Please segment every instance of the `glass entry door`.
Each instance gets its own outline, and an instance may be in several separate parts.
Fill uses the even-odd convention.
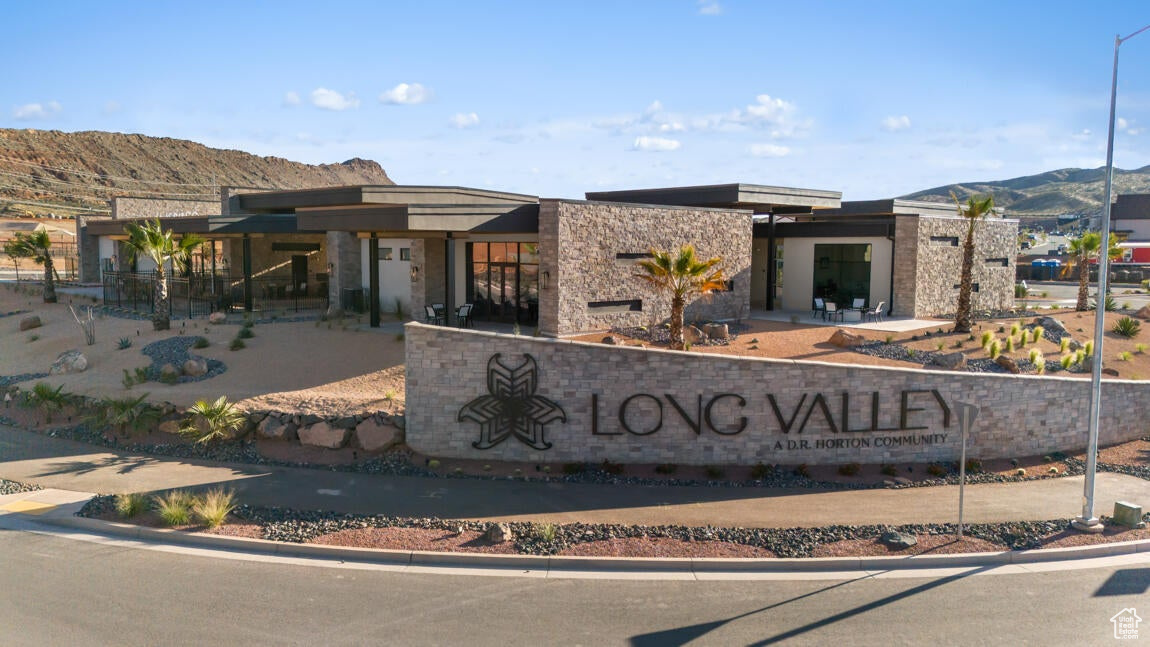
[[[500,243],[469,243],[467,248],[468,262],[467,301],[473,304],[472,315],[475,319],[508,323],[535,324],[538,319],[538,262],[537,243]]]

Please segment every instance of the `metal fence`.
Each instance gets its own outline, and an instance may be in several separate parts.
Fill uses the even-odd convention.
[[[184,276],[167,276],[169,315],[178,318],[205,317],[216,311],[246,310],[245,283],[244,278],[224,274],[195,273]],[[290,277],[264,277],[251,278],[251,311],[270,314],[303,313],[326,310],[328,303],[326,281],[301,282],[297,287]],[[104,271],[103,280],[104,304],[143,313],[153,312],[155,272],[114,272]]]

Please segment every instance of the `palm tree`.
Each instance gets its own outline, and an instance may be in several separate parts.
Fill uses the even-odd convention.
[[[13,263],[16,275],[17,283],[20,279],[19,266],[19,259],[22,258],[16,239],[10,239],[4,243],[3,250],[5,253]]]
[[[171,230],[164,230],[159,219],[142,223],[129,222],[124,226],[129,236],[126,244],[130,260],[134,260],[140,256],[150,259],[155,264],[152,319],[154,330],[168,330],[170,326],[168,287],[165,276],[165,267],[168,262],[179,262],[185,260],[194,248],[205,242],[203,238],[194,234],[186,234],[178,240],[174,238]]]
[[[1076,311],[1085,311],[1090,309],[1088,303],[1088,289],[1089,263],[1099,258],[1101,243],[1101,235],[1097,232],[1086,232],[1082,236],[1069,240],[1068,250],[1070,257],[1077,263],[1079,276],[1079,286],[1076,307]],[[1109,236],[1108,258],[1113,259],[1119,257],[1121,253],[1116,235],[1112,232]]]
[[[676,257],[669,251],[651,250],[651,258],[642,260],[638,264],[644,273],[634,275],[659,289],[669,292],[672,298],[670,328],[671,348],[680,350],[684,348],[683,330],[684,311],[687,300],[696,295],[724,289],[722,269],[714,267],[722,261],[718,256],[704,261],[697,258],[695,248],[690,244],[681,246]]]
[[[229,402],[226,396],[222,396],[213,402],[198,399],[187,411],[187,417],[179,429],[180,434],[192,439],[197,443],[204,444],[212,441],[232,438],[245,424],[246,418],[243,412],[234,408],[234,403]]]
[[[982,199],[975,195],[970,196],[964,206],[952,191],[951,196],[957,206],[959,215],[967,219],[967,230],[963,248],[959,293],[955,318],[955,332],[970,332],[972,328],[972,307],[973,267],[975,247],[974,238],[977,223],[994,210],[994,200],[991,194]]]
[[[55,271],[51,253],[51,241],[49,233],[45,229],[28,233],[17,233],[14,239],[5,245],[5,252],[20,258],[30,258],[36,263],[42,265],[44,269],[43,292],[43,302],[48,303],[57,303],[55,284]]]

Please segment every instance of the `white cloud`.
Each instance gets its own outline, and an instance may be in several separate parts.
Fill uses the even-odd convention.
[[[327,110],[340,111],[351,109],[358,108],[361,103],[354,93],[350,92],[345,95],[339,92],[321,87],[312,91],[311,96],[311,101],[314,106]]]
[[[682,146],[679,141],[672,139],[656,137],[640,136],[635,139],[633,145],[632,150],[652,152],[664,152],[677,150]]]
[[[110,101],[105,102],[103,109],[104,114],[114,114],[118,113],[122,111],[122,106],[118,102],[113,100],[108,100]]]
[[[479,124],[480,120],[476,112],[471,112],[469,113],[458,113],[452,116],[449,120],[450,124],[455,127],[461,129],[475,126]]]
[[[393,88],[380,94],[379,98],[380,102],[388,104],[411,105],[420,104],[425,102],[431,98],[431,91],[418,83],[406,84],[408,83],[400,83]]]
[[[722,8],[720,4],[717,0],[698,0],[698,13],[702,15],[718,15],[722,13]]]
[[[899,116],[889,116],[882,120],[882,129],[889,132],[896,132],[906,130],[911,127],[911,121],[907,115],[903,115]]]
[[[1124,132],[1129,135],[1135,136],[1141,133],[1143,129],[1131,127],[1133,122],[1119,116],[1116,121],[1116,129]]]
[[[752,144],[749,149],[751,154],[756,157],[784,157],[790,153],[790,148],[784,146],[768,143],[760,143],[756,144]]]
[[[301,99],[298,93],[294,91],[289,91],[284,94],[283,100],[283,106],[293,106],[301,104]]]
[[[16,107],[12,113],[14,119],[21,120],[30,120],[45,119],[61,111],[62,107],[57,101],[50,101],[45,104],[37,103],[31,103]]]

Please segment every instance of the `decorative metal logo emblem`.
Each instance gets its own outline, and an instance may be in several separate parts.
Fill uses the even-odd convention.
[[[492,448],[512,436],[535,449],[548,450],[553,445],[544,439],[544,431],[547,424],[556,420],[566,422],[565,412],[558,404],[536,393],[538,377],[536,361],[530,354],[524,354],[524,362],[513,369],[499,361],[501,354],[496,353],[489,359],[487,383],[489,394],[479,396],[462,407],[458,415],[458,421],[472,420],[480,425],[480,440],[471,444],[477,449],[484,450]]]

